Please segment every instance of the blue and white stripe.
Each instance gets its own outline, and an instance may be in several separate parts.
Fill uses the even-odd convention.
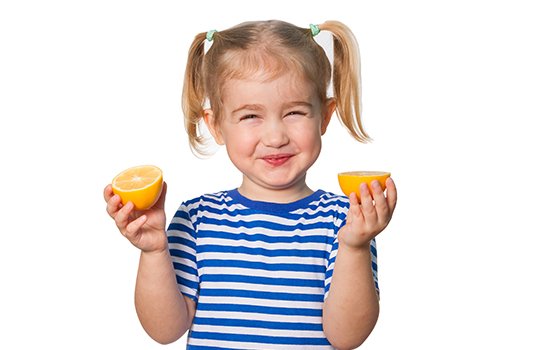
[[[338,246],[336,235],[345,222],[349,205],[348,198],[321,191],[294,203],[280,204],[252,201],[240,195],[236,189],[203,196],[181,204],[168,229],[169,246],[181,292],[197,302],[197,309],[193,325],[189,333],[188,349],[333,349],[322,331],[322,305],[328,293]],[[371,246],[375,281],[377,281],[375,242]]]

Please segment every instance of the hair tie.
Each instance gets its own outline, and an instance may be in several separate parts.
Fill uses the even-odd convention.
[[[318,34],[319,34],[320,30],[318,26],[319,25],[311,24],[309,26],[312,32],[312,35],[315,36]]]
[[[209,31],[208,32],[206,36],[207,40],[211,42],[213,39],[213,35],[218,31],[214,29]]]

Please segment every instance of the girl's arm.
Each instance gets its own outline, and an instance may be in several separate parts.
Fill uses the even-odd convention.
[[[166,219],[164,209],[164,203],[167,189],[164,183],[163,192],[155,205],[147,211],[133,211],[134,205],[130,202],[122,206],[120,196],[114,195],[110,184],[105,188],[104,195],[107,205],[107,212],[114,220],[120,232],[135,246],[141,250],[141,254],[135,292],[135,303],[137,314],[144,329],[154,340],[162,344],[167,344],[175,341],[181,337],[191,326],[195,313],[196,306],[194,301],[181,293],[178,286],[172,261],[169,252],[165,229]]]
[[[142,251],[140,260],[135,292],[135,304],[138,316],[145,331],[156,341],[162,344],[168,344],[177,340],[187,332],[191,325],[195,314],[196,306],[194,301],[181,293],[178,287],[172,262],[167,246],[166,249],[160,252],[147,253]]]
[[[323,328],[326,336],[333,346],[339,349],[353,349],[361,345],[371,332],[376,324],[379,313],[379,304],[372,271],[370,243],[389,223],[397,202],[397,194],[393,180],[387,179],[386,184],[388,192],[386,199],[380,186],[373,183],[373,195],[377,205],[373,204],[366,184],[361,185],[360,189],[362,205],[355,194],[350,195],[350,209],[348,213],[347,222],[338,234],[339,245],[329,293],[323,308]]]

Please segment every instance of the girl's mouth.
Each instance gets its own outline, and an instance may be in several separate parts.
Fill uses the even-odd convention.
[[[276,155],[269,155],[262,158],[265,162],[273,166],[279,166],[287,162],[292,156],[291,154],[278,154]]]

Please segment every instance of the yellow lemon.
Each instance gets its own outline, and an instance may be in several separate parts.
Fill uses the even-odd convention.
[[[154,205],[160,196],[163,185],[163,175],[161,169],[155,166],[149,165],[137,166],[125,170],[119,174],[113,179],[112,184],[113,192],[121,197],[124,205],[130,201],[134,203],[136,210],[144,210],[148,209]]]
[[[343,172],[338,174],[338,179],[340,187],[346,196],[349,196],[354,191],[360,201],[359,185],[364,182],[368,185],[368,188],[372,198],[371,181],[378,180],[380,184],[383,191],[386,189],[385,183],[386,179],[391,176],[391,172],[375,171],[353,171],[351,172]]]

